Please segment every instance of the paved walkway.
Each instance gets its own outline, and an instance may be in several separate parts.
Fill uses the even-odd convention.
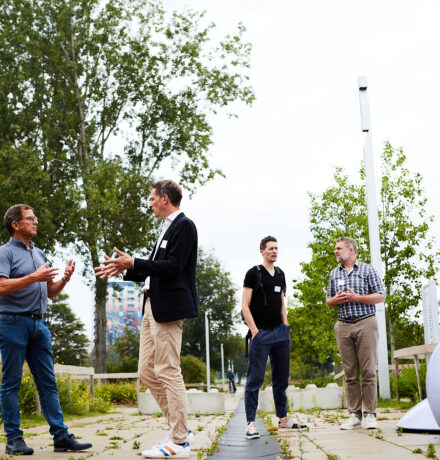
[[[281,434],[279,438],[280,442],[284,443],[289,453],[286,457],[307,460],[348,460],[352,459],[361,460],[417,460],[417,458],[425,458],[429,443],[432,443],[436,452],[436,458],[440,458],[440,435],[407,433],[397,433],[396,424],[403,414],[402,412],[390,409],[378,409],[378,418],[379,430],[360,429],[348,431],[340,430],[340,425],[348,418],[347,410],[319,411],[312,411],[298,415],[302,423],[306,423],[310,427],[308,432]],[[423,455],[418,456],[412,452],[420,448]],[[273,425],[278,420],[271,415]]]
[[[226,459],[230,460],[241,459],[269,459],[274,460],[280,455],[281,451],[278,443],[267,431],[261,419],[257,418],[256,423],[257,429],[262,438],[249,440],[245,438],[245,433],[246,417],[244,405],[244,400],[242,399],[229,423],[228,428],[219,441],[219,451],[207,458],[213,460]]]
[[[209,460],[247,458],[292,458],[304,460],[414,460],[425,458],[429,443],[432,443],[436,452],[436,458],[440,458],[440,435],[430,435],[396,432],[396,423],[404,412],[380,409],[378,415],[380,430],[364,430],[340,431],[340,424],[345,421],[348,413],[344,410],[323,411],[317,410],[297,414],[301,422],[309,426],[309,432],[281,434],[278,438],[280,445],[273,444],[274,439],[265,434],[260,440],[246,440],[244,436],[244,407],[240,405],[235,416],[230,420],[229,429],[224,432],[219,442],[220,450]],[[166,436],[168,432],[166,421],[163,417],[139,415],[137,408],[118,407],[115,413],[66,422],[72,433],[85,442],[93,442],[93,447],[89,451],[78,453],[55,453],[51,445],[52,441],[47,425],[25,429],[25,438],[28,445],[34,448],[36,458],[55,460],[85,459],[91,457],[99,459],[131,459],[140,458],[141,452]],[[217,438],[219,430],[227,426],[231,415],[236,409],[243,391],[241,387],[236,395],[226,395],[226,405],[227,413],[223,415],[190,415],[189,426],[195,434],[195,438],[191,445],[191,460],[206,458],[206,452]],[[277,418],[272,414],[267,414],[264,418],[276,426]],[[6,458],[4,451],[0,443],[0,459]],[[416,449],[421,449],[423,456],[412,453]],[[225,446],[230,449],[227,457],[223,455]],[[258,447],[256,454],[246,448]],[[258,429],[262,431],[261,422],[258,420]],[[0,441],[6,442],[4,438],[0,436]]]

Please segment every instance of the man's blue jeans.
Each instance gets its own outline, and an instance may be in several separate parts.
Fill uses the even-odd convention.
[[[249,354],[248,369],[245,390],[245,406],[247,421],[255,421],[257,407],[258,405],[258,395],[259,389],[263,383],[267,360],[270,357],[271,368],[272,372],[272,384],[273,396],[275,404],[276,414],[279,418],[287,416],[287,407],[286,390],[288,386],[290,361],[290,335],[288,325],[281,324],[271,330],[260,329],[256,336],[252,339]]]
[[[2,362],[2,378],[0,394],[1,412],[7,439],[11,440],[22,437],[23,433],[20,429],[20,417],[18,393],[21,385],[23,364],[26,359],[35,381],[44,415],[50,427],[50,432],[55,441],[61,440],[68,435],[67,428],[64,424],[62,411],[60,405],[55,375],[50,333],[43,319],[33,319],[27,316],[0,313],[0,347]]]

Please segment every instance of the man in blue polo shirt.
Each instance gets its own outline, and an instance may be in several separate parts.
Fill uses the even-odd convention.
[[[33,449],[26,446],[20,428],[20,417],[18,393],[21,385],[23,364],[25,359],[34,377],[44,415],[50,426],[50,432],[54,439],[54,451],[79,451],[93,447],[90,443],[78,443],[65,425],[59,399],[54,368],[50,333],[43,318],[47,308],[47,297],[53,298],[60,293],[74,272],[75,264],[74,260],[69,261],[60,280],[53,281],[58,274],[58,268],[49,268],[45,254],[40,249],[36,248],[31,240],[37,233],[38,220],[30,206],[19,203],[9,208],[4,217],[4,223],[11,237],[9,242],[0,247],[0,348],[2,363],[2,378],[0,394],[1,413],[7,438],[6,453],[28,455],[33,454]]]

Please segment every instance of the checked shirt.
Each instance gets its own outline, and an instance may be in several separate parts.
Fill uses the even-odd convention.
[[[327,294],[327,298],[333,297],[341,290],[347,291],[348,286],[358,295],[365,295],[377,293],[385,297],[384,289],[382,283],[376,271],[371,265],[356,261],[350,273],[347,273],[342,264],[331,271],[329,280],[329,284]],[[338,306],[338,319],[356,318],[374,314],[376,310],[374,303],[372,305],[356,302],[348,302]]]

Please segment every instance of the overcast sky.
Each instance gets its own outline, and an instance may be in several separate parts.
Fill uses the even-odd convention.
[[[299,263],[311,257],[307,246],[311,238],[308,221],[309,192],[319,193],[332,184],[334,166],[343,166],[354,181],[358,181],[358,172],[363,153],[364,135],[361,131],[357,77],[367,75],[376,170],[385,140],[389,140],[394,147],[404,147],[410,170],[423,175],[429,210],[437,218],[432,231],[440,245],[440,229],[439,131],[440,125],[440,5],[439,1],[372,0],[368,2],[355,0],[262,1],[258,0],[211,0],[171,1],[163,2],[167,9],[181,9],[184,4],[193,9],[206,9],[208,19],[217,24],[216,36],[221,37],[234,32],[240,21],[247,27],[246,38],[253,46],[250,76],[257,98],[252,107],[236,106],[239,120],[219,116],[213,121],[214,143],[211,149],[212,166],[220,168],[227,177],[217,179],[200,189],[190,202],[185,196],[181,208],[198,226],[200,245],[214,251],[226,270],[230,271],[237,288],[241,285],[246,270],[260,261],[259,240],[270,233],[279,239],[279,263],[290,280],[300,275]],[[89,333],[93,330],[93,296],[77,276],[66,288],[73,309],[87,325]]]

